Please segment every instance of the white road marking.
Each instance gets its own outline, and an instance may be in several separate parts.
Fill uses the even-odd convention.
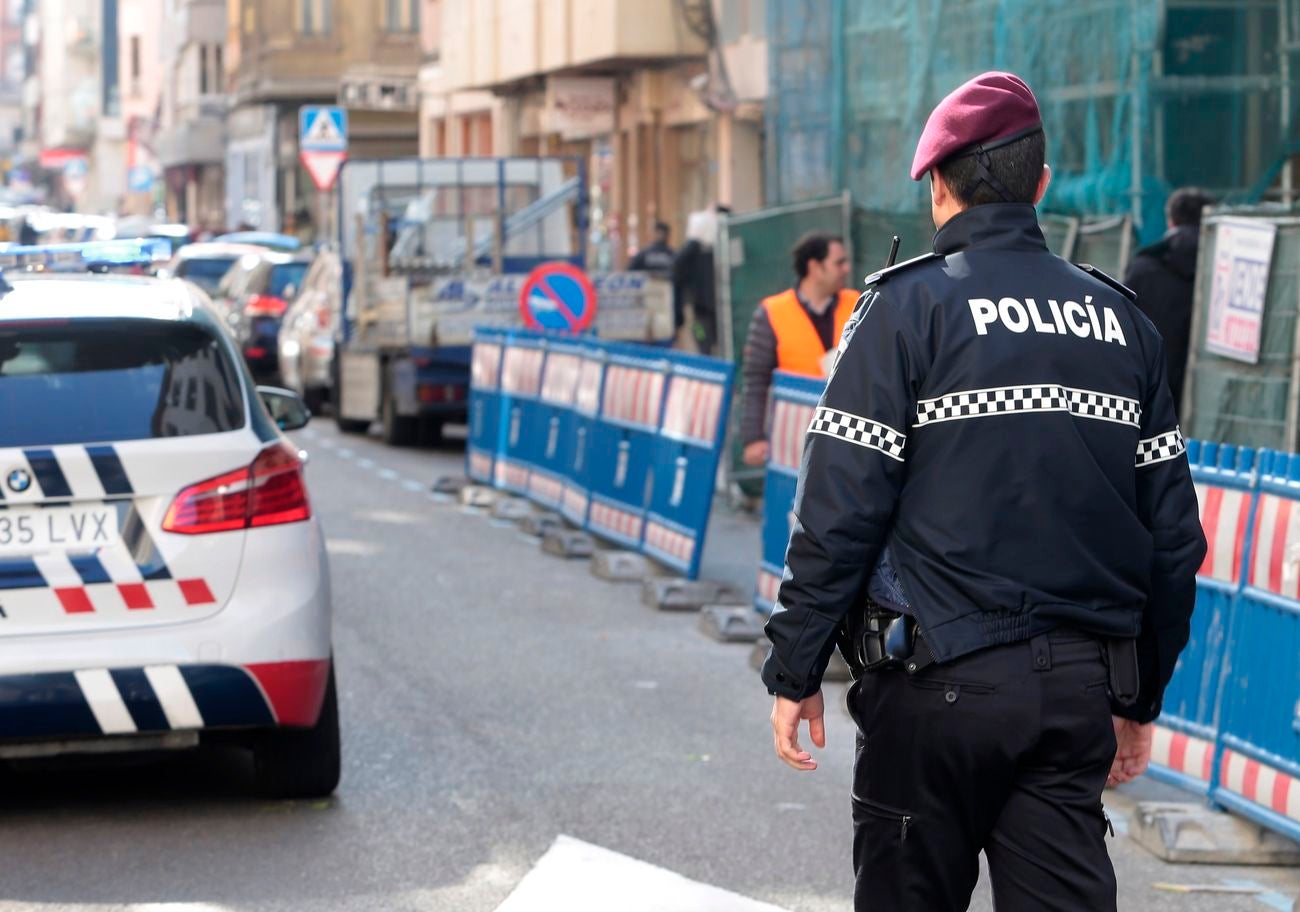
[[[402,487],[406,490],[413,493],[419,493],[423,491],[425,487],[420,483],[410,479],[402,481]]]
[[[372,556],[377,554],[382,550],[379,546],[372,543],[358,540],[328,538],[326,544],[327,552],[331,554],[337,554],[353,556]]]
[[[368,458],[362,458],[357,461],[357,465],[363,469],[373,469],[377,464],[372,460]]]
[[[399,479],[399,474],[394,470],[390,468],[380,468],[377,474],[383,479],[390,481],[395,481]]]
[[[1234,879],[1223,879],[1222,881],[1226,886],[1260,890],[1252,898],[1261,905],[1284,912],[1292,912],[1293,906],[1293,899],[1277,892],[1272,891],[1267,887],[1251,881]]]
[[[104,669],[78,670],[74,675],[93,714],[103,733],[108,734],[133,733],[137,731],[137,727],[119,691],[108,670]]]
[[[344,448],[340,448],[335,451],[337,456],[343,459],[348,460],[352,459],[355,454],[351,449]]]
[[[561,908],[567,912],[686,912],[783,912],[778,907],[688,879],[676,873],[561,834],[545,854],[498,908],[496,912],[552,912]]]
[[[144,669],[147,678],[159,700],[170,727],[174,729],[186,729],[201,728],[203,724],[202,717],[177,666],[151,666]]]

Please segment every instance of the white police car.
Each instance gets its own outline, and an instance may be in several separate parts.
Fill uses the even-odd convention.
[[[113,242],[76,247],[0,249],[5,278],[0,297],[0,758],[194,746],[205,740],[236,739],[253,749],[259,790],[275,796],[313,796],[331,793],[339,777],[339,734],[331,649],[329,583],[322,531],[312,512],[299,455],[280,430],[306,423],[307,410],[292,392],[255,389],[233,340],[189,282],[114,275],[16,272],[13,266],[113,266],[157,255],[148,242]]]

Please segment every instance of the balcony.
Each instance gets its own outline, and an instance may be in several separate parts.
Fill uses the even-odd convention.
[[[187,106],[178,113],[177,127],[159,134],[156,146],[159,160],[164,168],[187,165],[221,164],[224,160],[226,137],[225,106],[224,101],[219,104],[205,100]]]

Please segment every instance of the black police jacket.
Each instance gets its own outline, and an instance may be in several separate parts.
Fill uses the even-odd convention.
[[[1206,550],[1181,432],[1177,426],[1160,337],[1121,285],[1099,273],[1070,264],[1048,252],[1032,205],[997,204],[974,207],[952,218],[934,237],[934,254],[882,272],[843,335],[839,357],[808,432],[783,580],[766,632],[773,645],[761,673],[770,691],[798,700],[817,692],[845,613],[857,609],[867,575],[886,543],[919,627],[939,664],[982,648],[1023,640],[1063,625],[1109,637],[1137,637],[1142,686],[1136,705],[1115,711],[1144,722],[1158,715],[1163,692],[1188,636],[1198,570]]]

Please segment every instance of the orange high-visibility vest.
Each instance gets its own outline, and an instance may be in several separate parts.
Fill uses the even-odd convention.
[[[821,362],[827,350],[823,347],[822,340],[794,290],[790,290],[764,299],[760,305],[766,312],[776,339],[779,370],[815,377],[824,376]],[[833,347],[838,345],[844,326],[851,315],[858,296],[856,292],[846,289],[840,292],[835,306]]]

